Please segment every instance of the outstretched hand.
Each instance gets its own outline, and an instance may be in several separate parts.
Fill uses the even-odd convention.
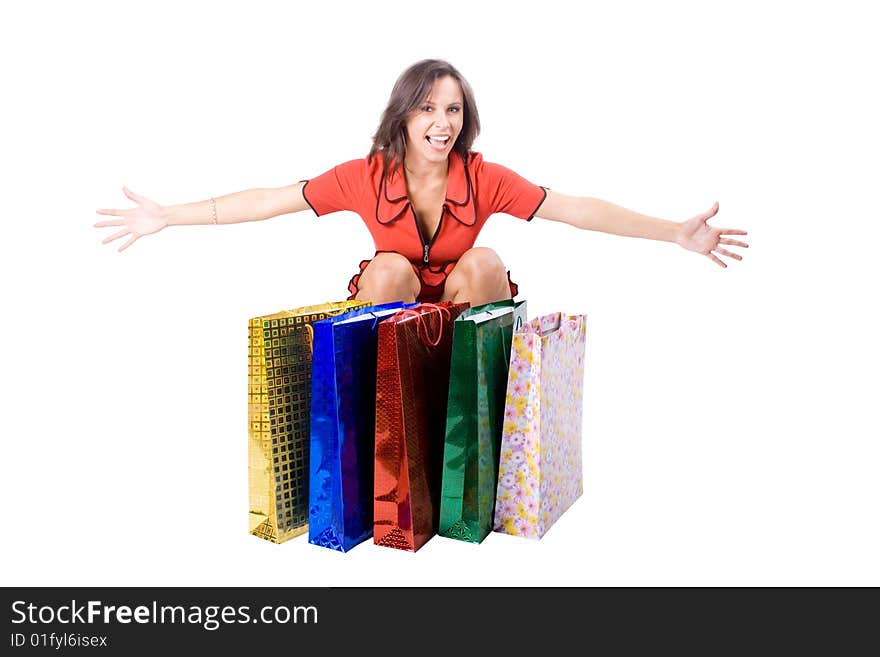
[[[740,255],[722,248],[719,244],[748,248],[748,243],[722,237],[722,235],[746,235],[748,232],[739,229],[719,228],[709,226],[706,222],[717,214],[720,205],[716,201],[709,211],[698,215],[686,221],[681,224],[677,243],[684,248],[703,254],[710,258],[721,267],[726,268],[727,264],[717,256],[721,255],[738,260],[743,260]]]
[[[134,194],[127,187],[123,187],[123,192],[128,198],[136,203],[138,207],[129,209],[98,209],[96,213],[121,217],[122,219],[95,222],[94,227],[125,226],[121,230],[105,238],[101,243],[105,244],[128,235],[132,236],[117,250],[120,252],[127,248],[141,236],[157,232],[167,225],[166,209],[148,198]]]

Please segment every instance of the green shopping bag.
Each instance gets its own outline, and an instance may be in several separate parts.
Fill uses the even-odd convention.
[[[505,300],[471,308],[463,312],[454,322],[450,378],[445,434],[439,525],[439,535],[470,542],[480,543],[492,530],[498,465],[512,336],[514,329],[527,321],[526,301]]]

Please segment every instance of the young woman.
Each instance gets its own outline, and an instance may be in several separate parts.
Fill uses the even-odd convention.
[[[741,260],[741,256],[720,246],[748,247],[746,243],[723,236],[748,234],[744,230],[712,228],[706,222],[718,212],[717,202],[709,211],[680,223],[645,216],[598,199],[566,196],[532,184],[507,168],[486,161],[470,150],[481,126],[471,87],[454,67],[442,60],[423,60],[407,69],[396,82],[367,158],[348,161],[315,178],[277,189],[248,190],[199,202],[165,207],[123,188],[125,195],[138,206],[131,209],[101,209],[96,212],[122,218],[95,223],[95,227],[123,227],[102,241],[106,243],[130,235],[119,251],[124,250],[140,237],[173,225],[224,224],[266,219],[311,208],[319,216],[344,209],[359,213],[373,237],[377,251],[371,260],[364,260],[349,283],[350,297],[374,301],[467,301],[474,305],[510,298],[518,292],[499,256],[491,249],[472,246],[489,215],[502,212],[527,220],[537,217],[563,222],[576,227],[627,236],[675,242],[686,249],[706,255],[722,268],[727,266],[719,256]]]

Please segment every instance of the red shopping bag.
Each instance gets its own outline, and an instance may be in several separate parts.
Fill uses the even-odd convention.
[[[374,489],[374,544],[415,552],[437,532],[438,524],[440,485],[452,342],[452,323],[470,304],[442,302],[438,304],[423,304],[400,312],[380,323],[378,334]]]

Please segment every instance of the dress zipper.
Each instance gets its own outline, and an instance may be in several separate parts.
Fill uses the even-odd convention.
[[[414,208],[410,204],[420,241],[423,247],[423,261],[426,265],[429,264],[430,249],[438,235],[442,226],[442,222],[447,208],[445,203],[441,211],[441,216],[436,229],[430,241],[426,243],[423,236]]]

